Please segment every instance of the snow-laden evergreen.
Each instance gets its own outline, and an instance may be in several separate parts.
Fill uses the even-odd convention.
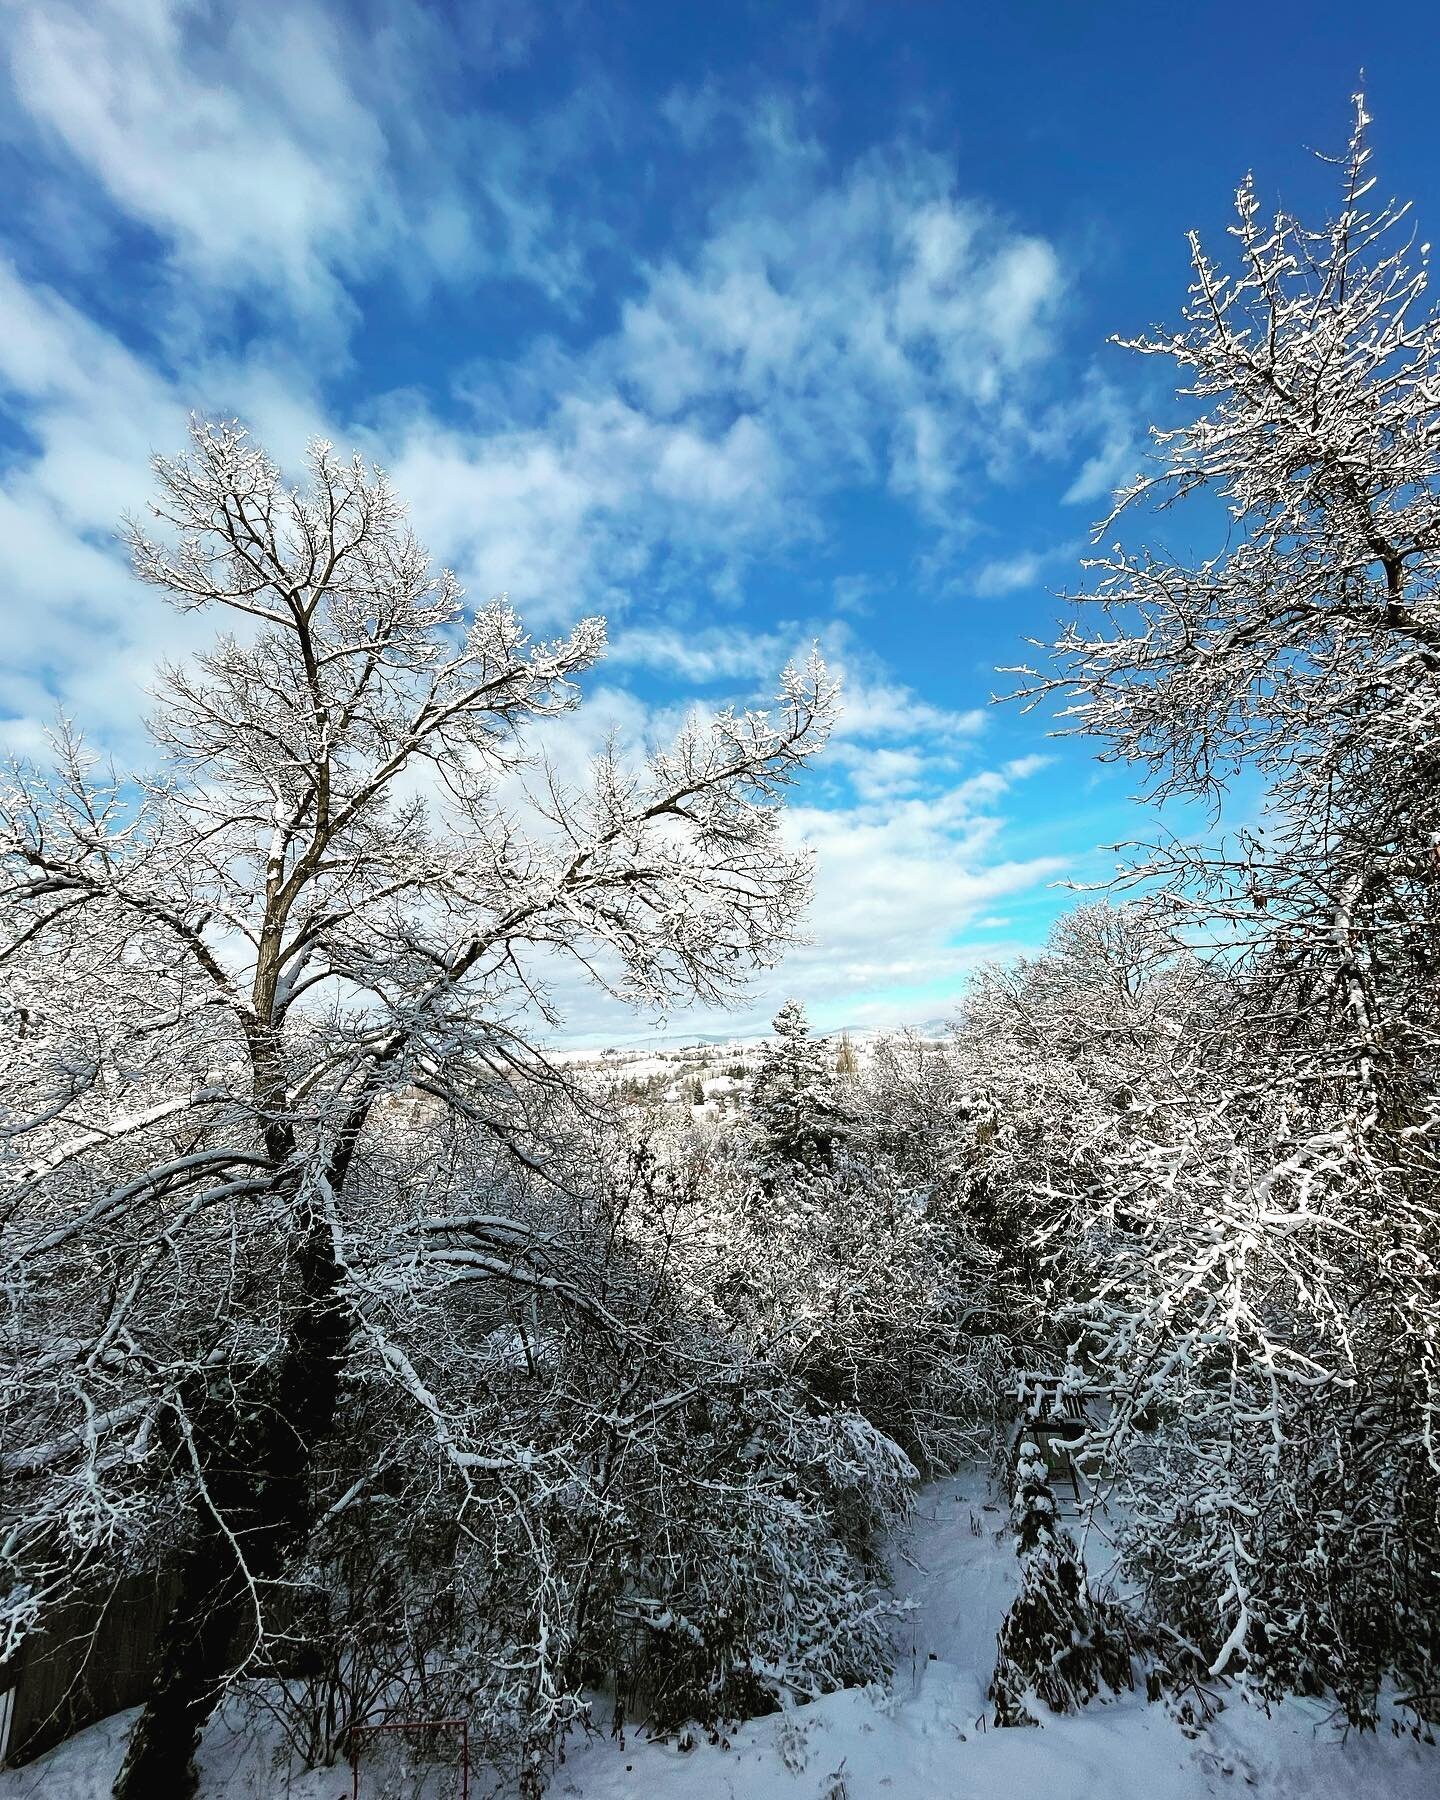
[[[1104,1687],[1115,1689],[1132,1686],[1131,1645],[1118,1608],[1098,1602],[1090,1592],[1088,1574],[1076,1544],[1060,1524],[1046,1464],[1037,1446],[1027,1438],[1021,1443],[1016,1462],[1012,1516],[1020,1574],[1019,1587],[999,1630],[996,1666],[989,1690],[998,1726],[1038,1725],[1045,1716],[1070,1712],[1089,1703]]]

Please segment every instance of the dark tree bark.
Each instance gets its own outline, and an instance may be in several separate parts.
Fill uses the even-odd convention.
[[[115,1800],[189,1800],[198,1785],[195,1754],[203,1731],[232,1676],[253,1652],[264,1631],[267,1598],[312,1524],[312,1476],[318,1452],[333,1433],[346,1322],[337,1301],[338,1273],[325,1221],[311,1218],[294,1263],[303,1296],[273,1380],[240,1405],[233,1395],[218,1409],[218,1435],[192,1438],[203,1486],[194,1536],[181,1562],[179,1591],[163,1637],[152,1694],[137,1722],[113,1790]]]

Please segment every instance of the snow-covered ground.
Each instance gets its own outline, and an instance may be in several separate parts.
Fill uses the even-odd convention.
[[[973,1474],[926,1489],[897,1585],[913,1602],[895,1678],[888,1688],[835,1694],[811,1706],[740,1727],[724,1747],[701,1740],[688,1751],[630,1733],[623,1745],[602,1733],[573,1746],[551,1789],[568,1800],[939,1800],[1184,1800],[1249,1790],[1260,1800],[1433,1800],[1440,1791],[1440,1749],[1388,1734],[1344,1738],[1325,1705],[1295,1699],[1266,1715],[1234,1699],[1192,1738],[1165,1708],[1132,1694],[1036,1729],[994,1730],[985,1696],[998,1627],[1013,1587],[1015,1568],[1004,1511],[989,1500],[981,1478]],[[324,1770],[293,1776],[274,1764],[261,1732],[236,1738],[219,1726],[208,1735],[202,1760],[204,1800],[339,1800],[350,1793],[348,1770]],[[0,1774],[0,1800],[106,1800],[130,1714],[94,1727],[26,1769]],[[427,1786],[427,1800],[459,1794],[458,1777],[441,1771]],[[361,1782],[370,1800],[396,1791]]]
[[[996,1636],[1017,1572],[1004,1510],[988,1502],[983,1482],[974,1475],[935,1485],[923,1495],[908,1566],[900,1565],[898,1585],[914,1602],[903,1654],[889,1692],[862,1690],[833,1695],[789,1717],[759,1720],[736,1731],[727,1750],[702,1742],[691,1751],[631,1741],[624,1751],[602,1739],[577,1748],[555,1782],[557,1794],[591,1800],[648,1795],[663,1800],[870,1800],[1183,1800],[1247,1789],[1270,1800],[1433,1800],[1440,1791],[1440,1749],[1385,1735],[1341,1742],[1328,1707],[1296,1700],[1268,1717],[1235,1699],[1192,1740],[1165,1708],[1132,1694],[1037,1729],[994,1730],[984,1693],[993,1667]]]

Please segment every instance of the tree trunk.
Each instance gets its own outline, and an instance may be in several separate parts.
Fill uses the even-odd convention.
[[[196,1790],[198,1775],[194,1760],[201,1734],[219,1699],[244,1630],[247,1590],[232,1548],[213,1519],[209,1531],[202,1531],[183,1558],[178,1596],[167,1625],[151,1695],[134,1728],[113,1790],[117,1800],[140,1800],[146,1796],[187,1800]]]
[[[272,1380],[249,1394],[232,1392],[213,1412],[214,1431],[193,1433],[206,1492],[198,1503],[197,1532],[182,1561],[180,1589],[164,1633],[154,1687],[134,1730],[113,1790],[115,1800],[190,1800],[199,1779],[194,1760],[200,1737],[230,1679],[263,1634],[266,1596],[310,1526],[313,1506],[312,1475],[317,1452],[333,1432],[346,1327],[337,1299],[339,1273],[325,1220],[311,1216],[293,1265],[302,1300]]]

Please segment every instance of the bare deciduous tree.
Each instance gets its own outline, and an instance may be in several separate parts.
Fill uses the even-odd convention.
[[[775,801],[824,736],[833,692],[820,666],[786,672],[779,709],[698,720],[638,768],[607,752],[578,786],[527,758],[531,728],[577,704],[576,680],[604,649],[600,620],[552,642],[532,642],[503,603],[466,615],[453,577],[432,571],[384,477],[317,444],[299,489],[233,424],[196,424],[188,456],[155,461],[164,538],[131,528],[135,571],[184,609],[214,609],[230,629],[191,664],[164,670],[153,731],[165,759],[164,776],[101,780],[68,737],[51,775],[21,768],[4,794],[5,1221],[5,1628],[12,1643],[61,1592],[118,1562],[176,1561],[182,1585],[156,1689],[136,1729],[116,1791],[126,1798],[189,1792],[192,1747],[225,1681],[263,1638],[278,1583],[314,1526],[315,1465],[335,1427],[343,1368],[358,1359],[454,1471],[488,1461],[387,1326],[395,1284],[476,1282],[573,1306],[601,1329],[625,1329],[548,1255],[527,1222],[437,1193],[406,1222],[377,1207],[369,1138],[411,1099],[537,1165],[528,1109],[560,1079],[527,1038],[526,1019],[556,1016],[547,982],[563,961],[641,1004],[724,996],[785,942],[807,888],[806,864],[779,847]],[[529,818],[516,793],[528,766]]]
[[[1187,805],[1181,832],[1139,848],[1129,873],[1180,943],[1209,947],[1213,980],[1185,1033],[1133,1081],[1109,1058],[1129,1111],[1096,1121],[1108,1154],[1054,1180],[1044,1203],[1098,1248],[1091,1310],[1074,1343],[1112,1386],[1105,1450],[1135,1502],[1134,1565],[1217,1671],[1245,1669],[1262,1689],[1331,1684],[1356,1720],[1371,1719],[1378,1681],[1399,1667],[1433,1698],[1440,1533],[1440,1163],[1437,720],[1440,716],[1440,317],[1426,302],[1428,249],[1403,240],[1405,207],[1373,204],[1363,104],[1358,106],[1335,219],[1315,230],[1285,211],[1266,219],[1250,181],[1238,193],[1234,268],[1218,266],[1192,237],[1194,278],[1181,329],[1135,339],[1129,348],[1174,362],[1200,415],[1155,437],[1156,466],[1119,497],[1090,592],[1026,696],[1060,695],[1070,724],[1148,774],[1153,798]],[[1208,495],[1229,528],[1214,556],[1190,561],[1109,541],[1118,520]],[[1265,783],[1263,822],[1219,834],[1194,830],[1196,802],[1224,811],[1231,776],[1243,768]],[[1069,997],[1052,980],[1050,1033],[1094,1040],[1079,994],[1104,976],[1095,958]],[[1108,1109],[1092,1095],[1078,1106],[1087,1121]],[[1063,1090],[1032,1083],[1041,1110]],[[1075,1126],[1051,1110],[1055,1144]]]

